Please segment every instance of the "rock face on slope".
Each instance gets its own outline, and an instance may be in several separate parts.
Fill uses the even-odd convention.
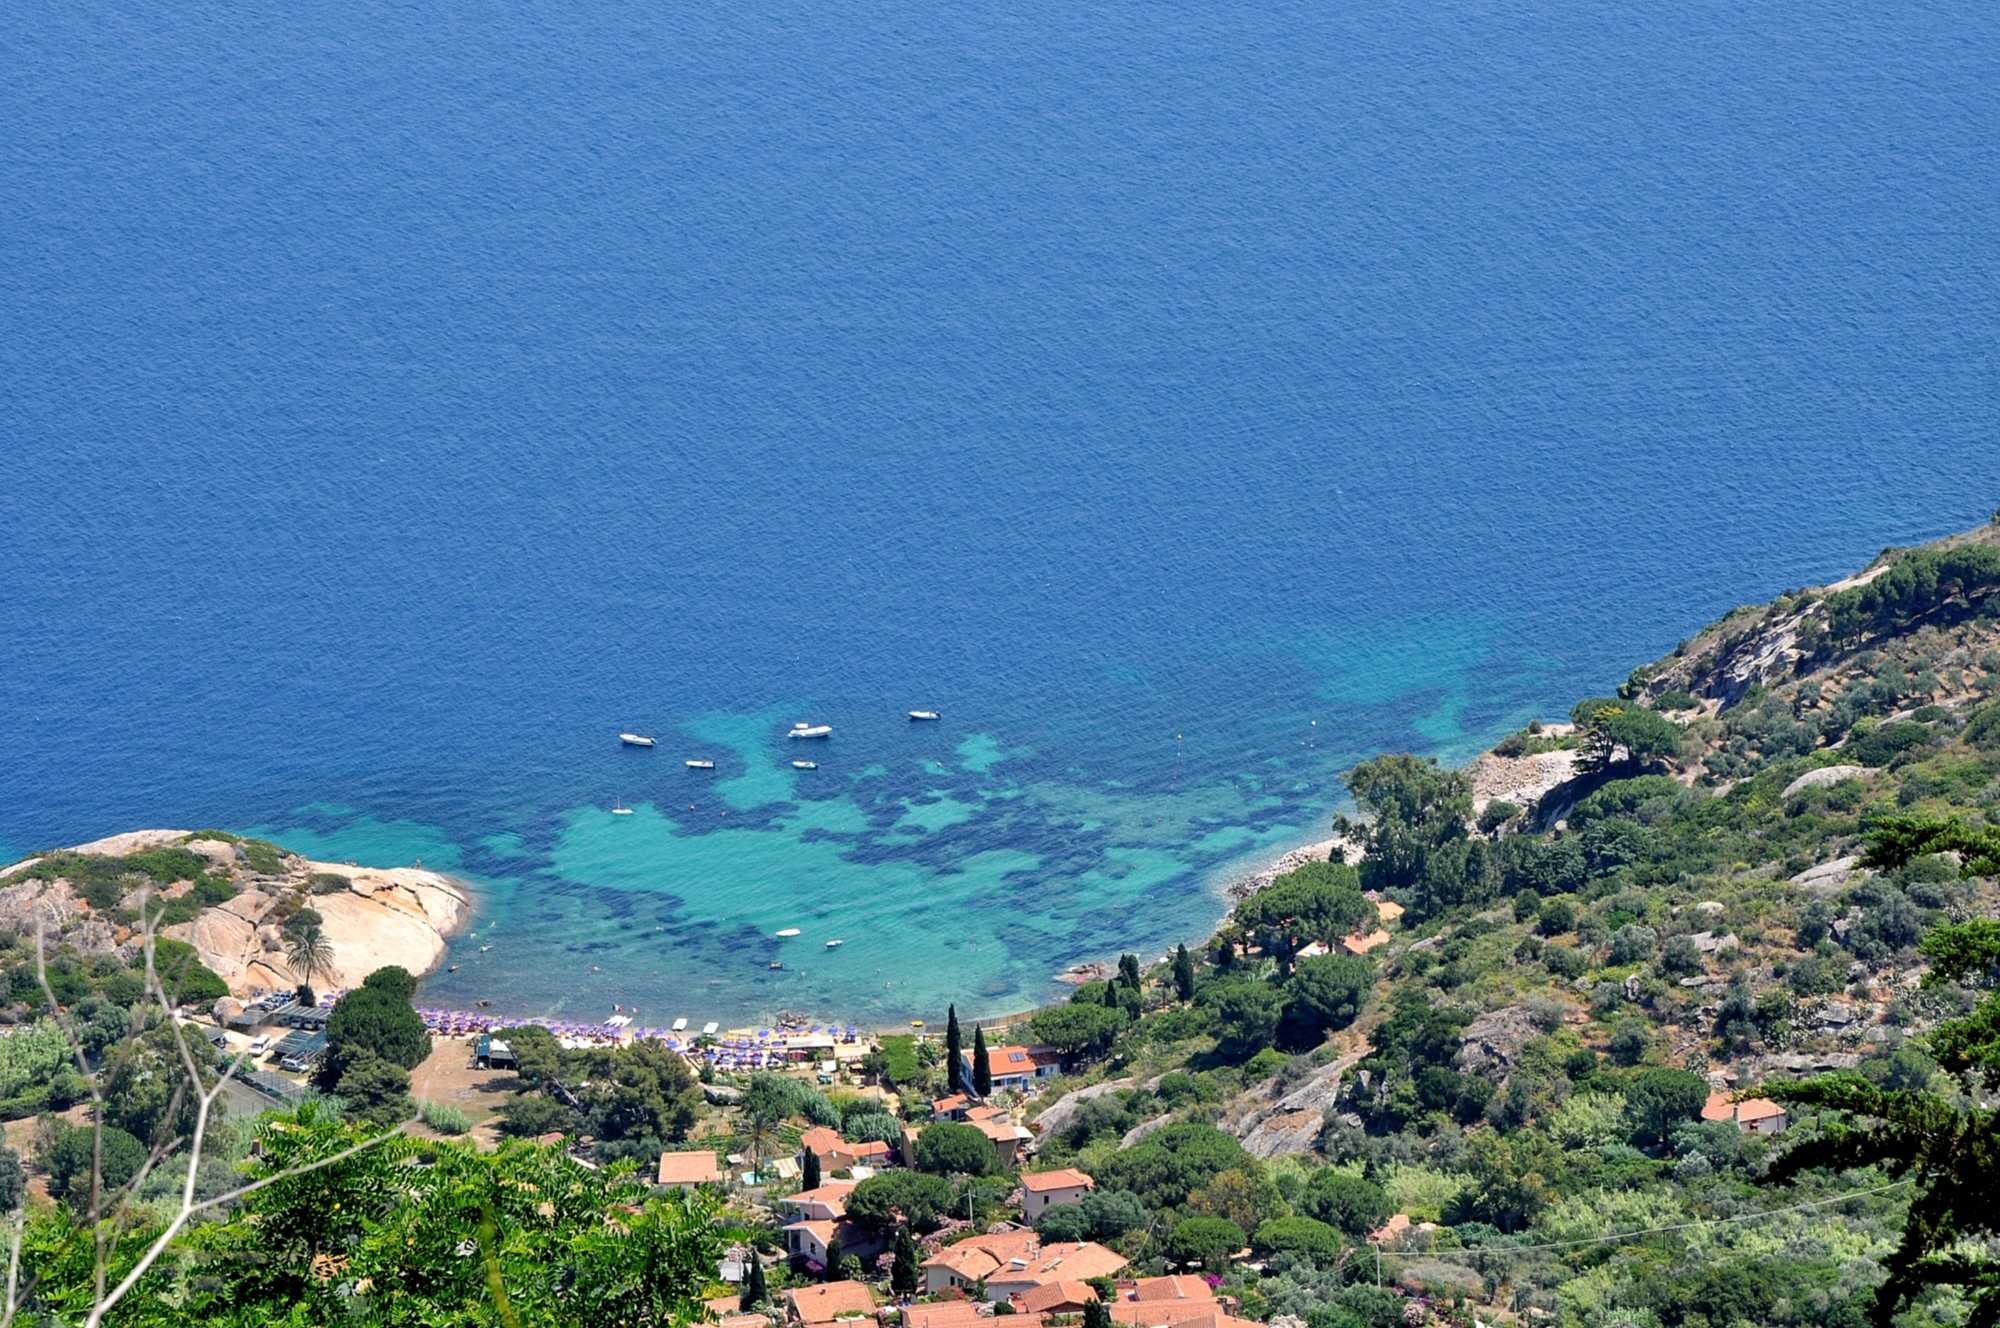
[[[1244,1093],[1231,1104],[1232,1115],[1219,1125],[1241,1139],[1246,1152],[1263,1159],[1308,1152],[1315,1147],[1328,1113],[1338,1099],[1344,1073],[1366,1053],[1360,1048],[1314,1070],[1306,1079],[1286,1084],[1276,1075]]]
[[[293,855],[252,864],[238,845],[219,839],[191,839],[186,831],[145,829],[76,846],[76,853],[114,857],[170,846],[187,849],[209,860],[212,875],[226,876],[237,890],[235,897],[203,909],[193,920],[165,927],[161,935],[194,944],[203,963],[226,982],[235,996],[295,986],[301,978],[287,961],[281,923],[303,907],[317,912],[333,953],[330,967],[314,972],[312,983],[323,990],[354,986],[376,968],[396,964],[421,977],[444,963],[448,938],[467,921],[473,901],[466,885],[440,873],[416,868],[377,869],[315,862]],[[0,870],[0,925],[32,935],[37,925],[81,953],[132,951],[138,939],[109,913],[91,909],[66,880],[21,877],[33,860]],[[185,888],[185,882],[162,887],[169,899]]]

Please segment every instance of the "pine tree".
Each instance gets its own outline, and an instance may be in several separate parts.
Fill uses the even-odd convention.
[[[838,1238],[827,1241],[827,1257],[823,1280],[830,1282],[842,1280],[841,1267],[845,1258],[844,1251]]]
[[[972,1062],[972,1092],[983,1099],[991,1094],[992,1087],[991,1071],[988,1052],[982,1028],[976,1028]]]
[[[918,1251],[907,1226],[901,1226],[897,1231],[890,1282],[892,1291],[899,1296],[915,1295],[918,1287],[919,1275]]]
[[[1108,1308],[1102,1300],[1094,1297],[1086,1302],[1082,1322],[1082,1328],[1112,1328],[1112,1322]]]
[[[816,1153],[810,1148],[805,1148],[803,1152],[802,1177],[802,1189],[811,1190],[819,1188],[822,1182],[820,1163]]]
[[[752,1246],[749,1264],[739,1297],[739,1311],[748,1313],[768,1299],[768,1289],[760,1257]]]
[[[1177,947],[1174,958],[1172,972],[1177,995],[1181,1001],[1192,1000],[1195,990],[1196,979],[1194,963],[1184,943]]]
[[[945,1036],[945,1055],[947,1075],[947,1091],[951,1094],[956,1094],[964,1091],[962,1057],[962,1036],[956,1016],[955,1005],[949,1006]]]

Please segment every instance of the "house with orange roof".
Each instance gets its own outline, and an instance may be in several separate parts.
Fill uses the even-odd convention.
[[[966,1112],[974,1100],[966,1093],[957,1093],[932,1101],[933,1120],[964,1120]]]
[[[1059,1073],[1061,1060],[1052,1049],[1012,1045],[989,1048],[988,1058],[992,1087],[996,1092],[1009,1090],[1027,1093],[1042,1081]],[[963,1068],[963,1082],[970,1084],[973,1078],[972,1051],[968,1049],[961,1053]]]
[[[887,1239],[879,1233],[843,1218],[838,1220],[808,1219],[788,1223],[781,1230],[785,1248],[790,1258],[827,1266],[830,1243],[837,1240],[844,1254],[867,1260],[884,1252],[888,1247]]]
[[[1198,1276],[1184,1275],[1172,1275],[1139,1279],[1118,1285],[1121,1297],[1139,1303],[1171,1301],[1191,1301],[1216,1302],[1216,1293],[1206,1280]]]
[[[914,1303],[901,1308],[901,1328],[978,1328],[982,1325],[990,1328],[992,1320],[984,1302],[960,1299],[929,1304]]]
[[[1034,1315],[1081,1313],[1088,1303],[1099,1300],[1096,1290],[1083,1282],[1067,1279],[1058,1279],[1038,1286],[1014,1298],[1011,1303],[1018,1313]]]
[[[844,1202],[857,1186],[855,1182],[830,1181],[818,1187],[778,1199],[775,1204],[786,1216],[795,1220],[812,1220],[837,1221],[845,1216]]]
[[[1351,955],[1362,955],[1388,942],[1392,939],[1388,931],[1377,929],[1365,935],[1358,933],[1348,936],[1341,941],[1341,948]]]
[[[1030,1150],[1035,1136],[1025,1127],[990,1119],[971,1123],[992,1143],[1004,1166],[1014,1169]]]
[[[1002,1232],[975,1236],[948,1246],[922,1263],[925,1293],[935,1295],[950,1289],[967,1290],[1014,1259],[1031,1257],[1040,1250],[1040,1237],[1030,1229],[1014,1229]]]
[[[1082,1282],[1101,1277],[1112,1277],[1125,1268],[1128,1262],[1125,1257],[1095,1242],[1062,1242],[1043,1245],[1034,1255],[1011,1259],[984,1278],[988,1299],[996,1301],[1007,1300],[1053,1281],[1065,1280]]]
[[[702,1150],[693,1152],[666,1152],[661,1154],[658,1164],[657,1184],[690,1191],[701,1185],[716,1185],[724,1181],[713,1152]]]
[[[801,1134],[799,1162],[803,1167],[805,1153],[812,1152],[817,1158],[823,1175],[842,1170],[850,1170],[857,1165],[880,1167],[888,1163],[892,1150],[889,1144],[874,1140],[854,1143],[843,1140],[836,1130],[826,1127],[814,1127]]]
[[[821,1126],[811,1128],[803,1132],[800,1138],[799,1164],[804,1165],[804,1154],[810,1152],[817,1156],[825,1170],[827,1160],[834,1150],[842,1146],[844,1142],[838,1132],[831,1128]]]
[[[1219,1301],[1175,1301],[1122,1302],[1108,1307],[1113,1322],[1126,1328],[1254,1328],[1254,1322],[1230,1315]]]
[[[1776,1102],[1762,1098],[1732,1101],[1729,1093],[1717,1092],[1710,1095],[1701,1112],[1701,1119],[1709,1121],[1732,1121],[1744,1133],[1768,1135],[1784,1132],[1788,1125],[1788,1117],[1784,1108]]]
[[[1052,1171],[1021,1174],[1020,1181],[1023,1192],[1023,1216],[1031,1223],[1050,1207],[1079,1202],[1095,1188],[1094,1178],[1078,1170],[1066,1168]]]
[[[784,1297],[787,1321],[792,1324],[807,1325],[827,1324],[846,1319],[872,1317],[876,1312],[876,1307],[867,1286],[861,1282],[843,1281],[805,1286],[788,1290]]]

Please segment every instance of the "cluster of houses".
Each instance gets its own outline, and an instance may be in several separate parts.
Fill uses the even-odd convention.
[[[975,1246],[992,1256],[1021,1289],[996,1298],[989,1277],[987,1299],[949,1298],[927,1303],[877,1307],[867,1285],[857,1282],[822,1283],[784,1292],[785,1321],[797,1328],[822,1328],[834,1324],[899,1323],[901,1328],[991,1328],[997,1306],[1004,1304],[1012,1311],[1008,1328],[1044,1328],[1082,1314],[1108,1280],[1112,1294],[1106,1306],[1113,1323],[1130,1328],[1263,1328],[1235,1315],[1237,1304],[1199,1277],[1118,1278],[1125,1261],[1113,1252],[1092,1244],[1040,1246],[1024,1238],[1034,1233],[1008,1232],[1003,1235],[976,1237],[948,1248],[955,1250]],[[722,1328],[766,1328],[766,1316],[722,1313]],[[1028,1281],[1015,1265],[1057,1269],[1056,1274]],[[1085,1274],[1086,1267],[1107,1270]]]

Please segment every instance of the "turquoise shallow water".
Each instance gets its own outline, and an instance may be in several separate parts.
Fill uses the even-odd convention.
[[[452,867],[481,885],[479,935],[429,995],[526,1012],[748,1018],[783,1007],[885,1021],[1031,1005],[1066,964],[1202,935],[1217,879],[1323,831],[1344,765],[1381,748],[1463,757],[1534,714],[1556,714],[1730,607],[1854,569],[1879,549],[1984,521],[1999,498],[2000,9],[1894,0],[1698,3],[1003,4],[357,3],[317,8],[244,0],[137,12],[98,0],[24,0],[0,33],[0,608],[0,850],[13,854],[145,825],[257,827],[320,857]],[[836,726],[812,775],[794,774],[784,728],[803,717]]]

